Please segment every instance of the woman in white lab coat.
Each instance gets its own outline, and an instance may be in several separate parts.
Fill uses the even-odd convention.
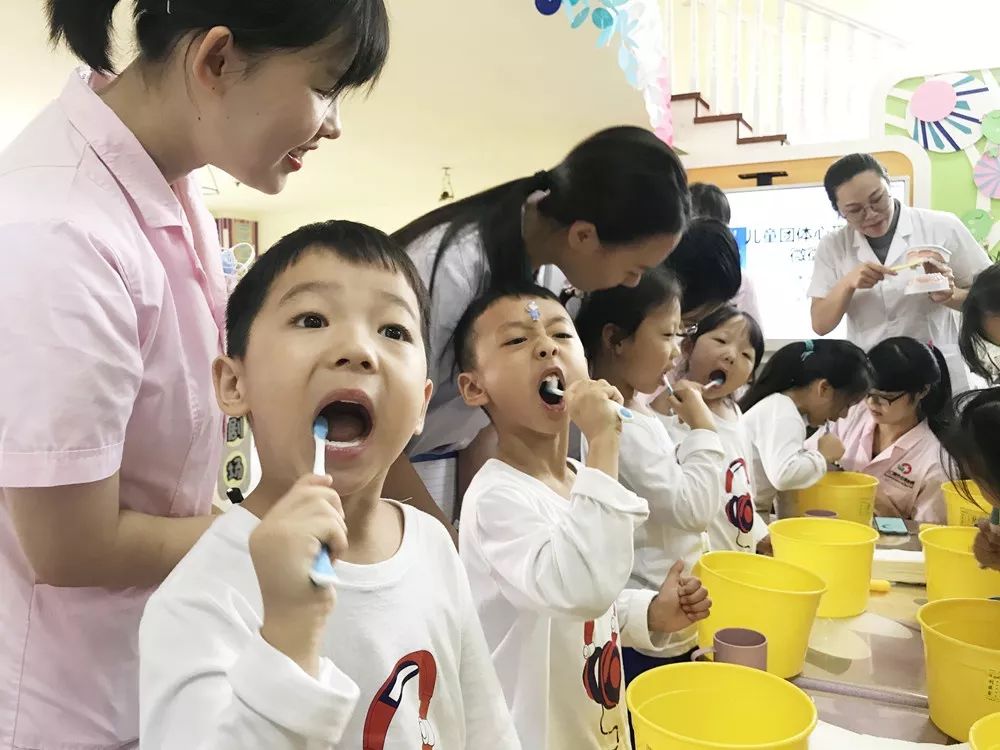
[[[836,161],[827,172],[823,183],[832,204],[848,225],[824,237],[818,246],[810,289],[812,325],[819,336],[832,332],[846,315],[848,339],[866,351],[889,337],[907,336],[937,346],[945,356],[956,393],[969,389],[969,372],[959,352],[959,318],[958,314],[976,275],[990,265],[989,258],[962,223],[950,213],[908,207],[891,197],[886,169],[870,154],[853,154]],[[927,269],[943,273],[951,281],[951,290],[929,294],[905,295],[905,279],[889,269],[904,261],[907,249],[928,245],[941,245],[951,253],[949,264]]]

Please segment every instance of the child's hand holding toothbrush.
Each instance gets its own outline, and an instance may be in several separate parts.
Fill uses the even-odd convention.
[[[678,415],[681,421],[692,429],[700,429],[716,431],[716,425],[711,411],[704,400],[703,391],[708,387],[688,380],[679,380],[671,386],[653,402],[653,408],[662,413]]]
[[[566,389],[564,397],[570,418],[579,428],[588,441],[607,433],[620,434],[622,421],[621,410],[624,400],[620,392],[606,381],[584,379],[573,383]]]
[[[326,545],[332,557],[339,557],[347,548],[347,529],[339,495],[332,487],[332,478],[311,473],[302,477],[264,517],[250,536],[249,549],[260,587],[264,612],[261,634],[266,641],[298,663],[308,674],[317,675],[319,666],[319,645],[322,631],[335,600],[334,589],[329,586],[317,586],[310,580],[309,572],[321,543]]]
[[[981,567],[1000,571],[1000,509],[994,508],[991,518],[982,520],[979,524],[979,531],[974,542],[973,551],[976,559]]]
[[[839,463],[847,451],[838,436],[828,431],[826,431],[817,441],[818,452],[825,458],[827,462],[839,468]]]
[[[575,382],[566,389],[564,398],[570,418],[580,429],[588,443],[587,466],[602,471],[617,480],[618,472],[620,433],[622,428],[621,411],[624,400],[618,389],[603,380],[595,381],[586,379]]]

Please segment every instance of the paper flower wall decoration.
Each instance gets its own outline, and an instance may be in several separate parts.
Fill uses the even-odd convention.
[[[995,99],[986,84],[974,76],[964,73],[954,73],[935,77],[925,81],[913,92],[908,101],[906,121],[913,139],[928,151],[945,153],[960,151],[976,143],[982,135],[982,117],[992,109]]]

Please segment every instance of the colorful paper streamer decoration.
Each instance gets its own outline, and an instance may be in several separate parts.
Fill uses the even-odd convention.
[[[990,213],[983,209],[974,209],[967,212],[961,216],[961,220],[966,227],[980,245],[986,241],[993,226],[994,220]]]
[[[992,109],[996,99],[982,80],[966,73],[953,73],[927,79],[912,93],[907,106],[907,125],[913,140],[929,151],[942,153],[957,152],[976,143],[982,135],[982,118]]]
[[[977,187],[982,194],[992,199],[1000,199],[1000,159],[988,153],[984,153],[975,167],[973,175],[974,181]]]
[[[630,86],[642,92],[651,126],[658,136],[670,144],[673,139],[672,120],[670,116],[670,89],[669,66],[665,48],[662,11],[658,0],[535,0],[535,8],[541,14],[547,16],[555,15],[561,7],[566,10],[572,30],[584,27],[588,24],[598,29],[597,47],[609,47],[617,36],[619,41],[617,61]]]

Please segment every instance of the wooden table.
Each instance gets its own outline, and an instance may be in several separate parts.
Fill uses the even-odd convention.
[[[926,602],[925,587],[895,583],[889,593],[871,595],[867,612],[859,617],[839,620],[817,618],[812,634],[803,676],[837,682],[926,695],[926,681],[923,644],[915,613]],[[925,710],[810,690],[823,721],[861,733],[904,740],[948,744],[953,742],[932,724]],[[911,539],[887,538],[880,540],[880,546],[920,548],[914,535]]]

